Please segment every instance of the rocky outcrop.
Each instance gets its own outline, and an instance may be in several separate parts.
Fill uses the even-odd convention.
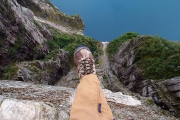
[[[34,15],[32,11],[19,5],[16,0],[0,0],[0,11],[1,9],[0,16],[0,37],[1,35],[0,42],[0,78],[4,70],[4,66],[16,61],[22,61],[26,60],[26,61],[34,59],[40,59],[44,57],[49,52],[47,44],[45,43],[46,39],[47,38],[51,38],[51,34],[43,25],[39,26],[41,27],[40,31],[39,29],[34,23],[33,21]]]
[[[70,107],[72,102],[72,97],[74,93],[74,89],[62,87],[57,87],[41,85],[34,85],[31,83],[26,83],[18,81],[0,81],[0,114],[1,120],[20,120],[18,119],[27,120],[56,120],[63,119],[68,120],[69,116]]]
[[[53,120],[57,119],[56,114],[57,114],[57,110],[56,109],[52,104],[48,104],[43,102],[38,102],[25,100],[7,99],[5,100],[4,100],[1,106],[0,113],[1,120],[34,120]],[[59,116],[63,117],[61,118],[65,117],[66,113],[59,113]]]
[[[168,90],[175,94],[176,97],[179,98],[180,98],[180,77],[176,77],[168,80],[163,81],[163,84],[167,86],[166,87],[168,88]]]
[[[179,116],[178,111],[180,111],[180,104],[176,98],[171,98],[175,95],[178,99],[179,91],[179,80],[174,78],[170,80],[168,80],[162,84],[161,82],[153,80],[147,80],[143,77],[143,73],[141,69],[137,67],[136,63],[135,58],[136,47],[143,42],[144,38],[147,38],[144,36],[136,38],[135,39],[124,43],[125,44],[122,44],[115,56],[115,61],[111,61],[111,68],[113,72],[125,86],[131,90],[131,91],[136,92],[145,97],[152,97],[152,98],[156,104],[169,111],[173,114],[177,116]],[[169,93],[164,84],[165,84],[172,93],[173,94],[167,94]]]
[[[19,81],[2,81],[1,79],[0,84],[0,116],[1,120],[17,120],[21,119],[26,120],[35,120],[33,119],[40,120],[69,120],[70,111],[71,105],[73,101],[75,93],[75,89],[63,87],[54,86],[40,85],[35,85],[31,83],[27,83]],[[176,120],[175,118],[169,115],[169,116],[164,115],[160,112],[159,108],[155,107],[148,108],[148,105],[140,105],[141,102],[135,99],[130,96],[122,95],[123,94],[119,92],[117,93],[112,93],[112,92],[108,90],[104,90],[105,95],[116,119],[119,120],[121,119],[126,120],[132,119],[137,120],[141,119],[142,120]]]
[[[74,30],[81,30],[83,31],[85,26],[83,21],[81,17],[78,15],[77,14],[72,16],[69,16],[59,11],[59,9],[52,4],[49,0],[17,0],[18,3],[23,6],[33,11],[36,16],[52,22],[63,26]]]
[[[40,84],[53,85],[57,83],[60,79],[68,73],[70,69],[69,64],[68,56],[68,52],[64,51],[65,50],[60,49],[58,54],[56,60],[51,59],[46,61],[37,60],[28,62],[22,62],[15,65],[16,70],[14,71],[18,71],[11,77],[15,80],[22,81],[27,81],[25,82],[31,81],[37,84],[37,83]]]
[[[39,22],[47,24],[52,27],[58,29],[56,30],[60,30],[62,32],[69,34],[77,34],[84,35],[82,30],[74,30],[73,28],[73,30],[70,28],[65,27],[61,25],[55,23],[48,20],[43,19],[39,17],[34,17],[34,20],[39,21]]]
[[[137,81],[141,81],[143,80],[142,76],[139,72],[140,70],[136,68],[135,59],[135,52],[137,45],[144,39],[137,39],[130,41],[123,44],[119,49],[119,50],[115,56],[115,61],[110,63],[111,67],[111,68],[113,72],[125,86],[127,86],[130,90],[133,89],[133,88],[137,82]]]

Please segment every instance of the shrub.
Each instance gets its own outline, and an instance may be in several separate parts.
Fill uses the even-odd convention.
[[[3,79],[6,79],[4,80],[8,79],[8,80],[13,78],[16,74],[18,70],[18,68],[15,64],[11,64],[7,66],[5,66],[4,70]]]
[[[69,51],[69,57],[70,63],[73,63],[73,53],[75,49],[78,45],[83,45],[81,44],[88,46],[93,54],[95,58],[99,58],[97,57],[102,54],[102,50],[100,49],[101,43],[99,41],[95,41],[95,40],[89,37],[80,35],[75,35],[77,34],[71,35],[62,33],[58,33],[58,31],[54,31],[52,32],[53,34],[53,40],[48,40],[47,43],[50,49],[50,53],[45,57],[45,60],[50,59],[53,57],[55,59],[58,52],[59,47],[60,48],[63,49],[67,51]]]
[[[179,65],[180,67],[180,44],[175,42],[169,41],[165,39],[163,39],[157,36],[153,37],[152,36],[148,36],[142,43],[138,45],[136,51],[135,56],[135,60],[137,64],[137,66],[143,70],[144,77],[147,79],[166,79],[174,77],[180,75],[180,71],[178,67]]]
[[[180,76],[180,68],[179,70],[180,62],[180,43],[166,40],[166,39],[161,38],[158,36],[147,36],[138,39],[142,39],[140,44],[138,45],[137,45],[135,53],[135,61],[136,67],[140,69],[141,71],[141,75],[143,75],[144,79],[153,79],[157,80],[164,79],[168,79],[176,76]],[[114,58],[114,56],[115,54],[123,43],[132,39],[138,36],[138,34],[136,33],[127,33],[109,43],[107,50],[108,53],[111,59],[111,62]]]
[[[119,37],[114,40],[113,40],[108,44],[107,49],[107,53],[108,51],[109,56],[110,58],[110,56],[115,54],[123,43],[127,41],[131,40],[137,37],[138,36],[140,35],[137,33],[131,32],[127,32],[129,33],[126,33]]]

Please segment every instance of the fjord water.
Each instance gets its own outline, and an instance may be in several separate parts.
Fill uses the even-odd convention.
[[[102,41],[109,41],[116,38],[121,35],[127,32],[136,32],[142,35],[158,35],[163,38],[171,40],[180,41],[180,0],[49,0],[63,12],[69,15],[79,14],[84,20],[86,26],[84,31],[85,35],[89,36],[97,40]]]

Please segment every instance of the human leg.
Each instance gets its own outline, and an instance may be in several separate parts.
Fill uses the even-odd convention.
[[[94,60],[93,56],[89,49],[85,46],[81,46],[77,48],[76,49],[74,53],[74,61],[77,67],[80,80],[80,84],[78,85],[74,101],[72,105],[70,116],[70,120],[113,120],[113,116],[109,106],[107,103],[106,99],[102,90],[100,86],[99,80],[98,80],[95,69]]]

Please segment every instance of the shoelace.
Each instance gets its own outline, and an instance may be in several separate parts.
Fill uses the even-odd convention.
[[[80,73],[80,78],[84,76],[85,75],[90,74],[95,72],[93,69],[93,62],[90,58],[86,58],[80,61],[80,68],[78,72]]]

